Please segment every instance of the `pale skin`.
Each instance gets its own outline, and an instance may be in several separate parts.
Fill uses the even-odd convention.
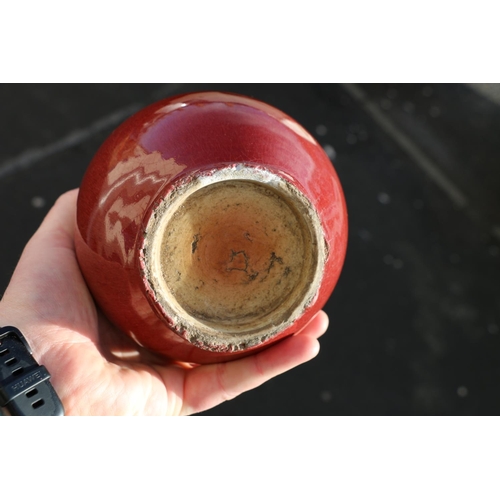
[[[0,326],[16,326],[23,332],[32,348],[35,359],[47,368],[52,376],[51,381],[65,408],[65,415],[188,415],[206,410],[256,387],[274,377],[314,358],[319,352],[319,338],[328,328],[328,317],[323,311],[319,312],[303,330],[261,352],[239,360],[202,366],[168,362],[137,346],[108,322],[96,307],[79,269],[74,250],[74,238],[77,190],[72,190],[61,196],[25,248],[8,287],[0,303]]]

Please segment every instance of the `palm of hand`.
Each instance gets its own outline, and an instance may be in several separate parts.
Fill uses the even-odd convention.
[[[79,269],[74,250],[73,239],[77,190],[65,194],[60,198],[26,248],[0,304],[0,319],[3,324],[17,326],[26,336],[39,363],[45,365],[52,376],[52,382],[65,407],[66,415],[128,415],[132,414],[181,415],[203,411],[261,384],[267,380],[315,356],[320,348],[317,339],[327,329],[327,317],[322,311],[299,333],[259,353],[237,361],[201,366],[167,362],[139,347],[119,331],[97,310]]]

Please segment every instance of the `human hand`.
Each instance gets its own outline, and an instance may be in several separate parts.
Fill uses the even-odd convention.
[[[318,338],[327,330],[328,316],[321,310],[302,331],[277,343],[261,352],[239,360],[200,366],[168,361],[139,347],[110,323],[96,307],[80,271],[75,255],[74,242],[77,190],[73,190],[61,196],[25,248],[11,281],[0,303],[0,326],[15,325],[24,334],[32,348],[35,359],[51,373],[51,381],[65,408],[66,415],[185,415],[203,411],[235,397],[298,365],[315,357],[319,350]]]

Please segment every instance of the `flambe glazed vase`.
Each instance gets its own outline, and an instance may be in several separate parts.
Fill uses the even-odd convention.
[[[131,117],[112,133],[95,155],[82,181],[77,208],[76,250],[81,270],[97,304],[113,323],[142,346],[176,360],[198,363],[220,362],[250,354],[302,329],[327,301],[339,277],[345,255],[347,239],[347,213],[341,186],[333,167],[320,145],[301,125],[274,107],[244,96],[215,92],[183,94],[152,104]]]

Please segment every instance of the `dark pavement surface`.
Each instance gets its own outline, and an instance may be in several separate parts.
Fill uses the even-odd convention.
[[[326,309],[330,317],[330,328],[321,341],[321,351],[316,359],[210,411],[210,415],[463,414],[499,414],[500,403],[500,105],[469,86],[456,84],[302,85],[246,85],[157,84],[151,85],[0,85],[0,187],[1,239],[0,286],[4,291],[23,247],[59,194],[78,185],[91,158],[111,130],[138,108],[171,94],[198,90],[222,90],[250,95],[278,107],[296,119],[318,139],[332,159],[344,188],[349,214],[350,237],[344,270]]]

